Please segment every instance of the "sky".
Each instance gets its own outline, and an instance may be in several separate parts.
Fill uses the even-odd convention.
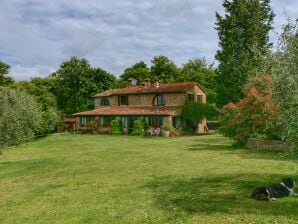
[[[215,28],[215,12],[223,13],[222,0],[92,0],[0,0],[0,60],[10,65],[11,69],[9,75],[18,80],[28,80],[32,77],[44,77],[57,70],[63,61],[69,60],[71,56],[75,56],[87,58],[93,67],[99,67],[117,76],[121,75],[124,69],[142,60],[150,66],[151,59],[157,55],[164,55],[168,57],[180,66],[190,59],[205,58],[209,64],[215,61],[214,56],[218,48],[218,37]],[[287,18],[284,13],[293,18],[298,17],[298,0],[272,0],[271,5],[276,15],[274,25],[275,31],[270,34],[271,42],[276,43],[281,26],[287,22]]]

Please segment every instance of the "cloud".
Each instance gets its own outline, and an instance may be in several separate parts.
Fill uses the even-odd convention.
[[[11,75],[18,80],[36,76],[44,76],[57,69],[62,61],[68,60],[72,56],[86,57],[92,65],[100,67],[119,76],[125,68],[141,60],[147,63],[156,55],[164,54],[180,65],[190,59],[201,57],[205,57],[209,63],[214,62],[214,55],[218,47],[218,40],[216,30],[214,31],[215,11],[223,12],[221,1],[199,0],[169,0],[165,1],[155,0],[148,1],[144,0],[135,1],[131,0],[122,1],[112,0],[108,1],[100,0],[83,1],[79,0],[55,0],[49,1],[27,0],[2,0],[0,4],[0,24],[1,28],[0,41],[0,60],[12,65]],[[284,7],[291,16],[298,14],[298,3],[294,0],[283,1],[273,0],[272,5],[277,15],[275,25],[279,32],[280,26],[287,21],[282,13]],[[272,34],[272,40],[276,40],[276,35]]]

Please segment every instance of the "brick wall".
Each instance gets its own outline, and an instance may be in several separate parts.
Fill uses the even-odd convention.
[[[194,87],[194,92],[197,98],[197,95],[202,95],[202,103],[206,103],[206,94],[197,86]]]

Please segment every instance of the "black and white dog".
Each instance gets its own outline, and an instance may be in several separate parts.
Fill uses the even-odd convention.
[[[252,198],[256,200],[263,200],[272,201],[277,199],[275,198],[287,197],[285,196],[294,195],[298,195],[294,193],[294,190],[295,182],[293,179],[289,178],[284,178],[280,184],[274,184],[269,186],[261,187],[257,187],[252,193]]]

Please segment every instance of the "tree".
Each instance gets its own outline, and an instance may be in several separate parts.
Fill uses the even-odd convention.
[[[119,85],[120,87],[124,87],[127,86],[129,77],[130,78],[133,78],[137,80],[139,85],[141,83],[146,79],[150,79],[150,76],[149,69],[145,63],[146,62],[141,61],[125,69],[123,74],[120,76]]]
[[[259,55],[263,55],[268,53],[272,45],[269,41],[269,31],[272,30],[272,26],[274,15],[269,4],[271,0],[224,0],[225,16],[223,17],[218,13],[216,13],[216,28],[218,32],[219,40],[219,45],[221,49],[217,51],[216,58],[219,62],[217,73],[218,73],[218,85],[217,89],[218,101],[218,105],[222,106],[231,101],[238,102],[244,95],[242,90],[250,75],[255,75],[255,72],[260,65],[260,59],[256,54],[256,49]]]
[[[86,101],[85,103],[86,107],[85,108],[89,110],[94,108],[94,99],[91,97],[101,92],[105,91],[109,89],[113,89],[117,87],[116,80],[115,76],[100,68],[92,68],[92,70],[89,77],[86,77],[88,78],[84,80],[84,85],[82,85],[82,97],[87,100]]]
[[[0,86],[4,86],[12,84],[15,81],[10,77],[6,77],[5,75],[9,73],[10,66],[0,61]]]
[[[80,59],[76,57],[72,57],[69,61],[63,62],[57,72],[56,72],[51,75],[56,79],[55,94],[58,100],[57,101],[59,108],[68,114],[71,114],[75,112],[80,111],[85,109],[86,101],[82,96],[82,87],[85,83],[89,81],[88,78],[92,70],[92,69],[89,63],[86,59]]]
[[[56,96],[58,108],[63,111],[68,115],[70,115],[76,112],[84,110],[92,109],[94,108],[92,96],[102,91],[115,87],[116,83],[115,82],[116,80],[114,76],[99,68],[92,68],[87,59],[81,59],[76,57],[72,57],[69,61],[63,62],[58,70],[54,73],[50,77],[52,85],[51,90],[54,94]]]
[[[164,83],[170,83],[175,82],[175,81],[179,75],[180,71],[178,67],[176,66],[174,62],[170,60],[165,56],[159,55],[161,56],[155,56],[151,62],[152,62],[152,65],[150,71],[151,78],[155,80],[159,80],[163,82]]]
[[[213,65],[207,65],[206,61],[203,59],[204,60],[198,59],[193,59],[195,60],[190,60],[185,64],[183,66],[181,70],[181,74],[178,76],[177,80],[178,82],[187,81],[195,81],[202,85],[205,88],[208,95],[207,99],[208,103],[215,103],[216,101],[216,86],[217,88],[216,75],[215,71],[212,66]]]
[[[16,91],[6,87],[0,87],[0,148],[5,147],[11,145],[17,145],[29,141],[34,137],[34,133],[37,128],[38,130],[41,120],[41,114],[39,110],[36,102],[33,97],[26,93],[22,91]]]
[[[284,30],[280,38],[279,50],[276,56],[272,59],[274,59],[271,63],[273,68],[272,70],[274,86],[274,94],[273,96],[274,100],[278,106],[278,121],[281,125],[281,137],[285,140],[291,142],[297,146],[298,144],[298,77],[297,73],[298,69],[298,19],[295,23],[289,22],[288,25],[284,26]]]
[[[257,75],[259,76],[252,77],[249,82],[244,89],[245,97],[237,103],[230,103],[224,106],[222,110],[223,116],[221,123],[221,131],[224,135],[228,137],[232,137],[240,143],[244,145],[249,137],[257,137],[260,135],[266,135],[268,133],[272,134],[272,131],[267,129],[270,127],[271,123],[275,119],[277,115],[276,110],[276,104],[272,101],[273,89],[272,80],[271,76],[267,75]]]
[[[20,91],[24,91],[34,97],[34,98],[41,113],[41,122],[37,129],[35,129],[35,135],[46,135],[54,131],[56,127],[58,119],[58,115],[56,101],[55,96],[48,90],[48,86],[46,84],[47,82],[42,78],[33,78],[30,82],[28,81],[22,81],[11,85],[11,87]]]

